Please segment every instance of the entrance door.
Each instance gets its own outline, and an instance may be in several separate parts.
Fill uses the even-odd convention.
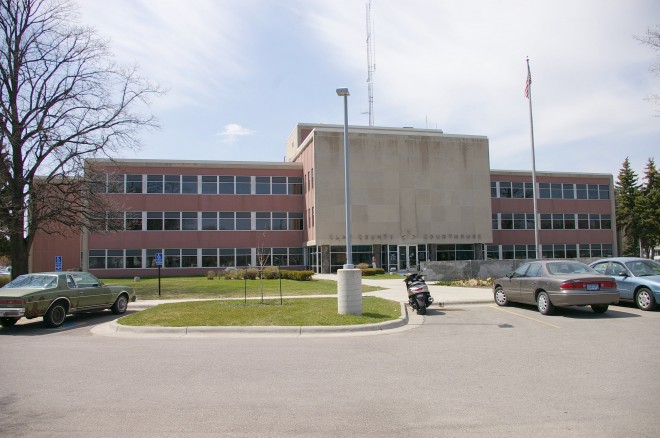
[[[417,245],[400,245],[398,248],[398,261],[399,259],[398,268],[400,270],[417,270]]]

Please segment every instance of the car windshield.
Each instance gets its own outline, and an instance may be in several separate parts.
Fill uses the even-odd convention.
[[[51,288],[56,287],[58,283],[57,276],[55,275],[25,274],[27,275],[22,275],[13,280],[4,286],[4,288]]]
[[[660,263],[652,260],[636,260],[625,263],[626,265],[635,276],[647,276],[660,275]]]
[[[582,263],[578,262],[571,262],[564,261],[560,262],[551,262],[547,264],[547,269],[549,273],[553,275],[574,274],[592,274],[597,273],[593,269],[586,265]]]

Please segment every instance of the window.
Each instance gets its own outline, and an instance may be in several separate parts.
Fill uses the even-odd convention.
[[[588,199],[587,185],[585,184],[576,184],[575,189],[576,187],[576,198],[579,199]]]
[[[235,230],[234,214],[233,212],[219,212],[219,230]]]
[[[123,268],[124,258],[123,250],[107,250],[107,257],[106,261],[108,269],[119,269]]]
[[[142,251],[138,249],[126,249],[125,267],[128,269],[142,268]]]
[[[202,230],[218,230],[218,219],[217,221],[218,216],[217,212],[202,212]],[[232,225],[233,223],[233,214],[232,216]]]
[[[563,184],[562,187],[563,195],[563,199],[573,199],[575,198],[574,185],[572,184]]]
[[[287,213],[285,212],[273,212],[272,215],[272,230],[287,230]]]
[[[486,260],[498,260],[500,257],[499,250],[499,246],[497,245],[486,245]]]
[[[165,268],[181,268],[181,253],[180,249],[165,249],[164,254],[164,259],[163,263]]]
[[[493,213],[491,216],[491,226],[493,230],[495,230],[499,229],[498,213]]]
[[[515,257],[514,246],[512,245],[502,245],[502,259],[514,259]]]
[[[249,248],[237,248],[236,251],[236,266],[246,266],[251,264],[251,249]]]
[[[202,267],[218,267],[218,250],[214,248],[212,249],[202,249],[201,256],[202,254]]]
[[[164,229],[170,231],[177,231],[181,229],[181,225],[180,214],[179,212],[164,212]]]
[[[219,259],[219,267],[232,267],[237,266],[235,259],[235,250],[232,248],[220,248],[219,251],[220,256]],[[244,266],[248,264],[247,262]]]
[[[529,268],[526,273],[527,278],[528,277],[537,277],[541,275],[542,265],[539,263],[531,263]]]
[[[287,178],[285,177],[272,177],[272,194],[274,195],[278,194],[283,195],[287,194]]]
[[[147,175],[147,193],[163,193],[163,175]]]
[[[519,229],[523,230],[526,229],[527,224],[526,215],[527,214],[521,213],[517,213],[513,215],[513,228],[515,229]]]
[[[236,194],[251,194],[251,177],[247,176],[237,176],[236,179]]]
[[[218,181],[216,176],[201,176],[202,186],[202,194],[218,194]]]
[[[551,183],[550,186],[551,198],[554,199],[562,199],[562,184],[556,183]]]
[[[474,249],[473,245],[469,244],[457,244],[456,247],[456,260],[474,260]]]
[[[234,176],[218,176],[219,185],[218,192],[220,194],[235,194],[234,181]]]
[[[197,249],[181,249],[181,267],[197,267],[198,263],[197,262]]]
[[[287,248],[272,248],[272,266],[289,266],[288,257],[288,252]]]
[[[256,215],[256,230],[271,230],[271,214],[268,212],[257,212]]]
[[[564,228],[573,230],[576,229],[576,225],[575,216],[574,214],[564,214]]]
[[[155,257],[156,253],[162,253],[162,249],[147,249],[146,252],[146,267],[149,268],[156,268]]]
[[[303,230],[303,213],[289,213],[289,220],[288,229],[291,230]]]
[[[126,193],[143,193],[143,182],[142,175],[126,175]]]
[[[540,217],[540,229],[552,229],[552,215],[550,214],[541,214]]]
[[[88,261],[89,265],[89,269],[105,269],[105,250],[90,250],[89,252]]]
[[[236,230],[252,230],[251,219],[251,212],[236,212]]]
[[[190,231],[194,231],[198,230],[198,217],[197,212],[182,212],[182,216],[181,227],[182,230]]]
[[[497,182],[493,181],[491,181],[491,198],[497,198],[497,192],[498,194],[497,187]]]
[[[302,185],[302,178],[300,177],[289,177],[288,180],[288,194],[293,195],[301,195],[303,194]]]
[[[163,230],[163,212],[147,212],[147,230],[156,230],[158,231]]]
[[[107,181],[107,193],[124,193],[124,175],[113,174],[109,174]]]
[[[289,248],[289,261],[288,265],[291,266],[301,266],[304,264],[303,253],[303,248]]]
[[[258,177],[260,176],[256,177],[256,194],[270,194],[271,192],[270,181],[270,177]]]
[[[164,186],[164,193],[168,193],[175,194],[181,193],[181,179],[179,175],[165,175],[164,178],[165,183]]]
[[[502,213],[501,215],[501,219],[500,223],[501,225],[501,229],[506,230],[514,229],[513,228],[513,214],[507,213]]]
[[[512,185],[512,197],[515,198],[524,198],[525,196],[524,183],[522,182],[513,182]]]
[[[551,196],[550,185],[549,183],[539,183],[539,198],[542,199],[550,199]]]
[[[198,180],[197,176],[184,175],[182,178],[181,192],[185,194],[198,194]]]
[[[599,185],[598,187],[599,195],[599,199],[610,199],[610,196],[609,185]]]
[[[500,189],[499,190],[500,198],[511,198],[512,196],[512,183],[510,182],[500,182],[499,185]]]

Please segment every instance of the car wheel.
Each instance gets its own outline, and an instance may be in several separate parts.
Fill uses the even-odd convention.
[[[54,328],[58,327],[62,325],[65,319],[67,312],[65,306],[61,303],[54,303],[49,309],[46,313],[43,318],[44,323],[47,327]]]
[[[544,315],[548,315],[552,314],[554,310],[554,306],[550,300],[548,295],[544,290],[538,294],[537,299],[537,306],[540,313]]]
[[[494,298],[497,305],[501,306],[505,306],[509,304],[508,298],[502,287],[497,287],[495,290]]]
[[[126,295],[125,294],[121,294],[116,300],[111,309],[112,313],[115,314],[121,314],[125,313],[127,309],[128,299]]]
[[[9,327],[13,326],[17,323],[20,318],[2,317],[4,318],[0,318],[0,326],[5,327]]]
[[[650,310],[654,310],[656,306],[656,302],[652,293],[648,288],[642,287],[644,288],[640,288],[635,297],[635,302],[638,308],[646,311]]]
[[[601,314],[606,312],[608,309],[608,305],[606,304],[595,304],[591,305],[591,307],[594,312],[597,313]]]

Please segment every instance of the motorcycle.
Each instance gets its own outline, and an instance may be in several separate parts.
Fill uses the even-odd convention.
[[[409,300],[409,305],[416,310],[419,315],[425,315],[428,307],[434,302],[433,298],[430,294],[427,284],[426,284],[423,276],[417,273],[413,273],[406,276],[404,280],[407,289]]]

